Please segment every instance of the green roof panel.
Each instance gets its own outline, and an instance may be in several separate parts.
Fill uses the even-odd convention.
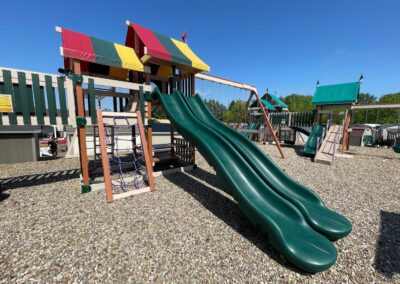
[[[276,96],[271,94],[267,94],[276,102],[274,103],[277,103],[279,107],[284,108],[288,108],[288,105],[286,104]]]
[[[312,102],[313,105],[339,105],[356,103],[358,96],[359,92],[360,84],[359,82],[355,82],[351,83],[338,84],[332,85],[318,86],[313,97]]]
[[[276,110],[274,106],[271,104],[265,99],[261,98],[261,101],[265,107],[269,110]],[[258,105],[257,100],[253,102],[250,107],[258,107]]]

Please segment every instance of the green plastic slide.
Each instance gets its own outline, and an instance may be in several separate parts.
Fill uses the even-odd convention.
[[[285,173],[252,142],[246,139],[236,131],[217,120],[208,109],[199,95],[189,97],[185,97],[185,99],[191,109],[193,114],[207,126],[222,135],[239,152],[266,183],[279,194],[288,200],[299,209],[312,227],[329,238],[335,240],[347,235],[352,231],[352,226],[348,219],[326,207],[316,193],[302,185],[290,177]]]
[[[305,145],[304,146],[303,154],[307,156],[314,156],[316,153],[317,149],[317,143],[318,139],[322,136],[325,126],[321,124],[315,124],[309,136]]]
[[[156,88],[153,93],[153,97],[158,98],[165,112],[177,131],[187,140],[196,146],[208,163],[213,166],[226,188],[236,200],[240,209],[250,221],[266,235],[272,246],[287,258],[292,263],[298,267],[310,272],[319,272],[327,269],[336,262],[337,254],[336,249],[329,239],[316,231],[311,227],[299,209],[272,189],[249,164],[245,158],[220,134],[197,119],[192,113],[181,94],[177,92],[170,94],[163,94]]]

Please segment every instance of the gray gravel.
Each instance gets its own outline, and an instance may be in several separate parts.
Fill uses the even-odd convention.
[[[285,148],[287,160],[281,160],[275,146],[260,146],[288,173],[301,182],[318,192],[327,205],[350,218],[354,225],[354,230],[350,236],[336,242],[339,255],[337,263],[328,271],[312,275],[301,272],[288,263],[272,249],[266,240],[239,211],[235,201],[222,190],[213,172],[201,156],[197,155],[199,168],[189,173],[181,173],[156,179],[156,192],[143,194],[106,204],[103,191],[81,195],[77,171],[80,161],[60,159],[52,161],[11,165],[0,165],[0,180],[3,191],[0,196],[0,283],[40,282],[269,282],[363,283],[370,282],[400,282],[400,156],[388,149],[352,148],[354,159],[340,159],[332,166],[317,164],[296,154],[301,147]],[[56,172],[46,176],[37,175],[48,172]]]

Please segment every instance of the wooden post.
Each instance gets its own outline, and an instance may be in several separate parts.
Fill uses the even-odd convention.
[[[316,109],[314,112],[313,122],[316,123],[318,122],[318,113],[319,115],[318,111],[320,110],[320,106],[318,105],[317,104]]]
[[[106,194],[106,199],[108,203],[113,202],[112,181],[111,182],[110,169],[108,159],[107,147],[106,142],[107,144],[106,137],[104,127],[103,118],[101,109],[98,109],[97,112],[98,128],[99,136],[100,148],[101,154],[104,179]]]
[[[264,121],[267,126],[269,127],[272,137],[276,144],[282,158],[283,159],[285,159],[285,156],[281,147],[279,141],[278,141],[273,128],[270,122],[266,112],[263,106],[260,98],[258,94],[255,91],[253,92],[257,99],[259,106],[262,111],[264,117]]]
[[[78,135],[79,145],[80,159],[83,182],[84,185],[87,186],[89,185],[89,169],[87,152],[86,137],[86,131],[85,127],[78,127]],[[75,92],[77,108],[77,117],[85,118],[84,93],[83,95],[82,84],[75,83]],[[74,59],[73,68],[74,73],[80,75],[81,73],[81,66],[80,61]]]
[[[194,96],[195,94],[195,75],[194,73],[190,75],[190,96]],[[193,145],[192,150],[192,164],[193,166],[197,165],[195,163],[195,148]]]
[[[238,120],[235,128],[236,130],[238,129],[240,124],[242,121],[245,114],[246,113],[250,103],[251,99],[253,95],[253,92],[251,92],[248,100],[247,101],[245,106]]]
[[[152,126],[149,124],[148,123],[147,130],[147,142],[149,157],[151,165],[153,165],[153,152],[152,133]],[[149,121],[152,117],[152,104],[151,102],[147,102],[147,118]],[[145,77],[146,85],[150,85],[150,78],[146,73]]]
[[[154,191],[155,187],[153,173],[153,161],[151,155],[150,156],[146,150],[148,147],[146,140],[144,128],[143,123],[143,119],[142,119],[140,111],[138,111],[137,114],[137,120],[141,139],[142,147],[142,148],[144,155],[147,173],[150,190],[150,191]]]
[[[344,154],[344,151],[347,144],[348,134],[349,134],[348,131],[351,119],[351,110],[348,110],[347,113],[345,120],[345,123],[343,131],[343,136],[342,140],[341,151],[340,149],[341,154]]]
[[[263,141],[263,145],[266,145],[266,142],[267,138],[266,140],[267,130],[265,123],[264,125],[264,130],[263,128],[264,132],[263,130],[264,134]]]

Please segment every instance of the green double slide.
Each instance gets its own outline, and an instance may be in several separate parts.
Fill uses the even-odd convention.
[[[208,162],[216,171],[226,188],[237,201],[239,207],[249,220],[267,236],[272,246],[296,266],[309,272],[318,272],[329,268],[336,261],[337,255],[336,249],[332,243],[326,236],[333,239],[341,237],[349,233],[352,225],[343,217],[326,208],[316,194],[292,180],[283,172],[251,142],[242,135],[219,122],[211,114],[198,96],[185,98],[178,91],[171,94],[161,94],[159,90],[155,89],[153,94],[161,103],[167,115],[176,129],[183,137],[194,145]]]

